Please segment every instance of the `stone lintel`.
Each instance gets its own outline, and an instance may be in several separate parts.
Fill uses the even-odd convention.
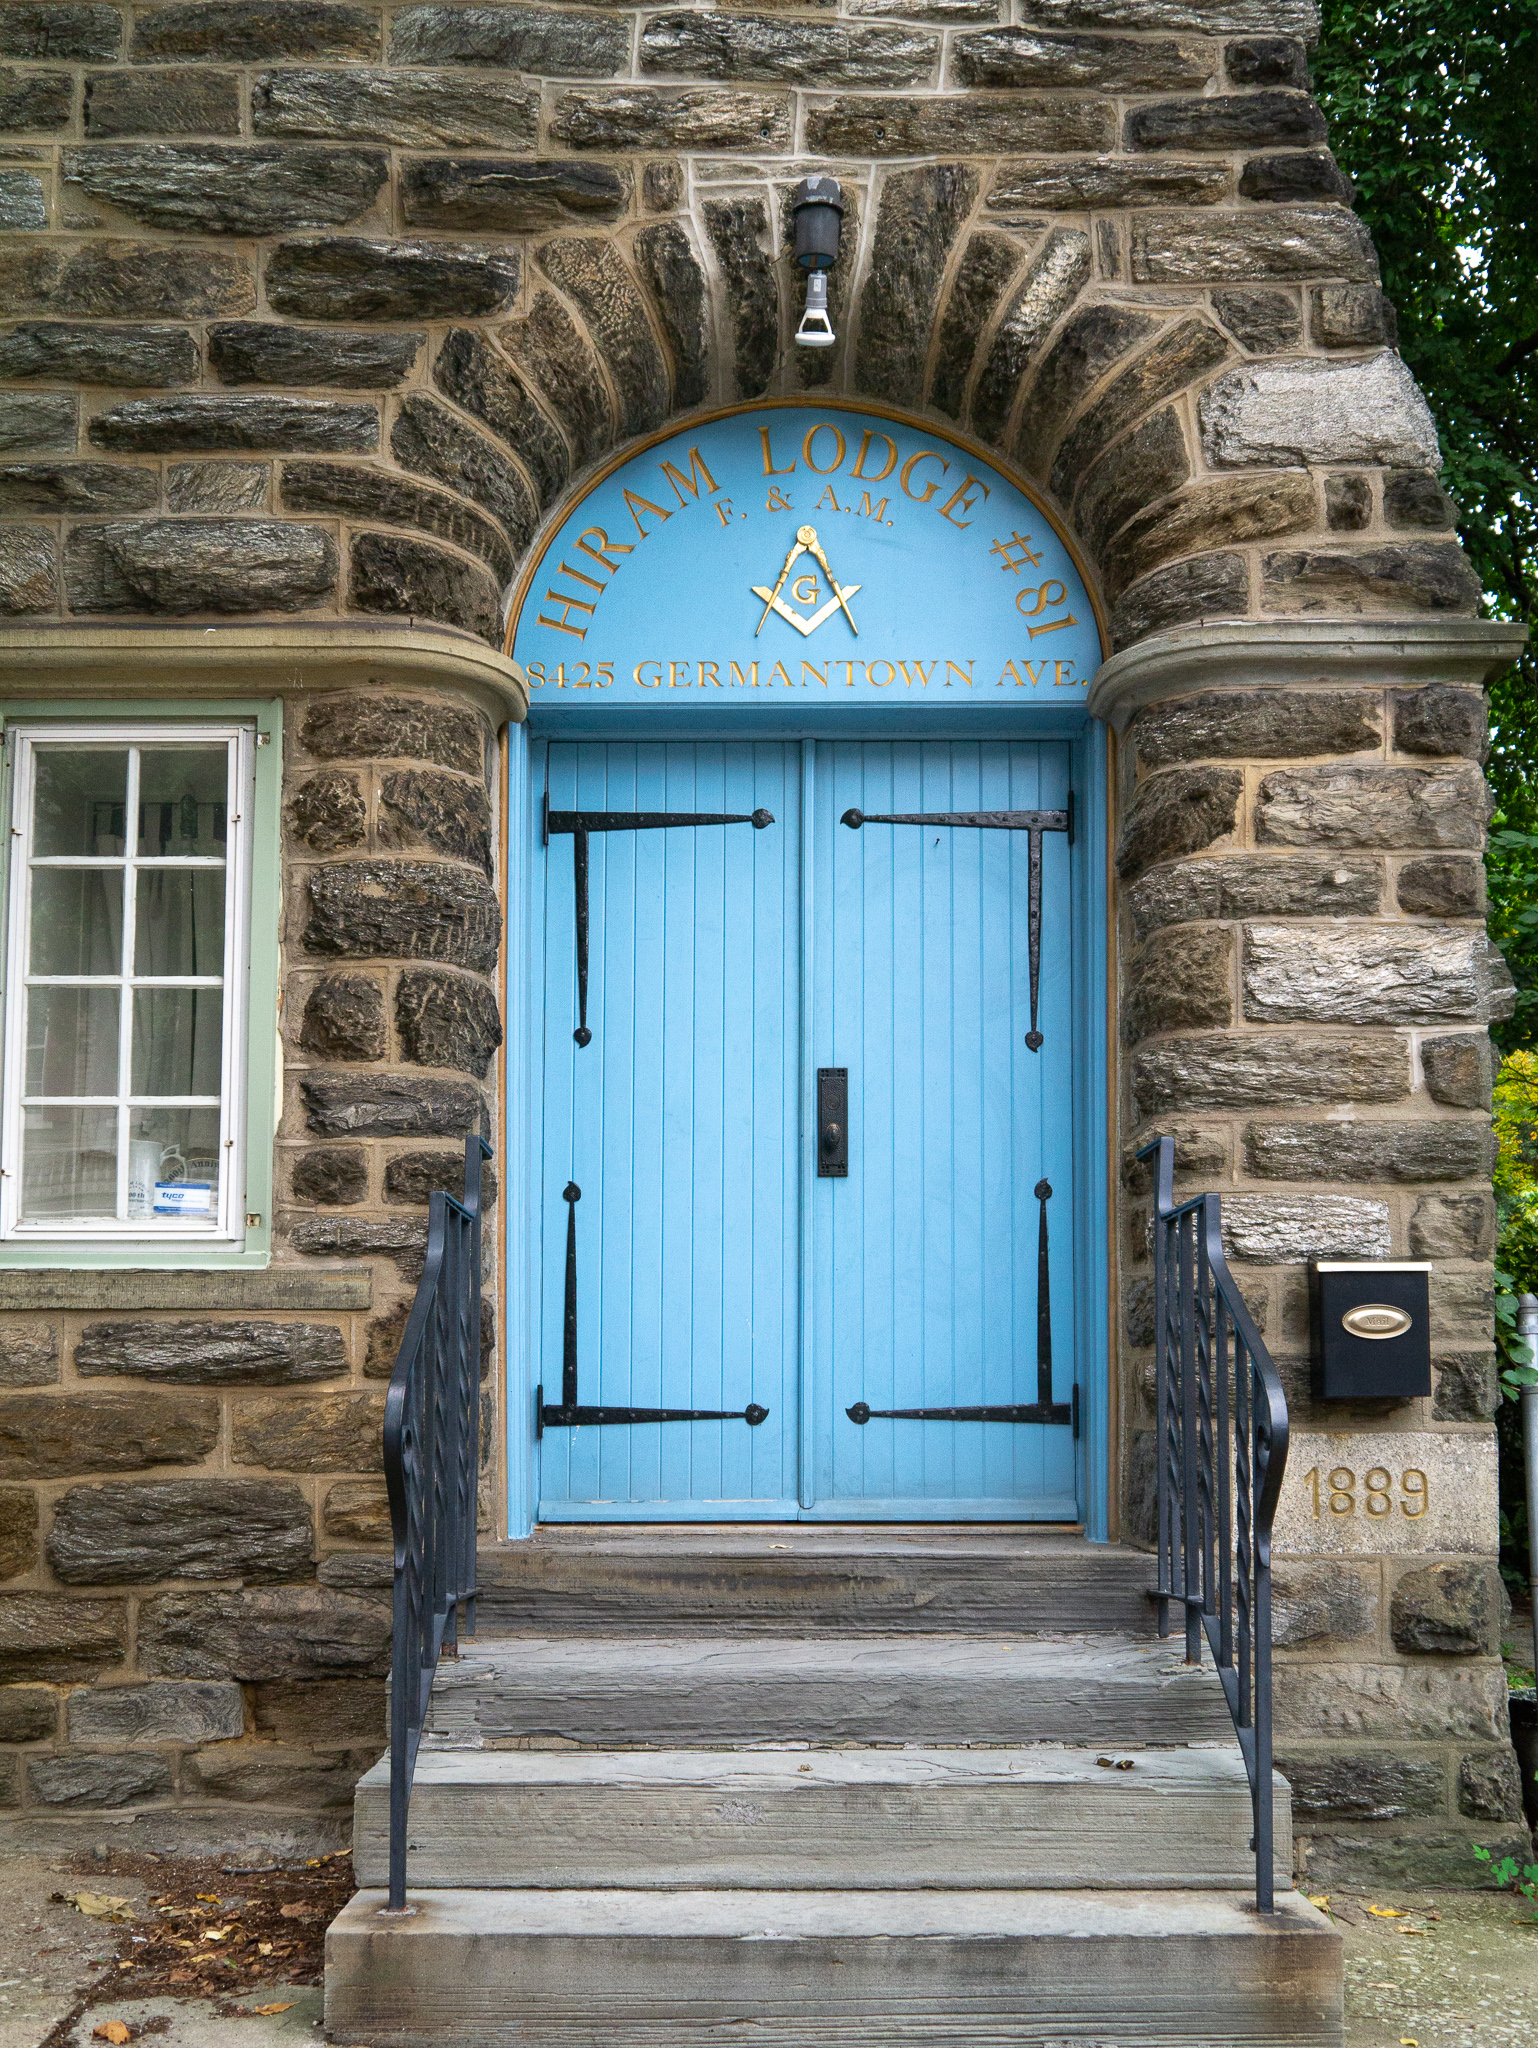
[[[1439,682],[1478,686],[1515,662],[1527,642],[1526,628],[1509,622],[1488,620],[1266,620],[1220,622],[1150,636],[1106,660],[1096,675],[1088,697],[1089,712],[1123,730],[1133,712],[1143,705],[1217,688],[1237,689],[1316,684],[1338,689],[1343,683],[1370,687]]]
[[[283,694],[357,688],[452,687],[476,697],[495,721],[522,721],[527,711],[527,684],[520,666],[470,635],[446,627],[376,625],[353,621],[313,620],[299,623],[193,625],[72,623],[0,627],[0,697],[76,699],[91,692],[107,698]]]
[[[372,1271],[368,1266],[324,1270],[277,1266],[262,1270],[190,1270],[112,1269],[88,1270],[17,1269],[0,1272],[0,1311],[122,1311],[137,1310],[350,1311],[372,1307]]]

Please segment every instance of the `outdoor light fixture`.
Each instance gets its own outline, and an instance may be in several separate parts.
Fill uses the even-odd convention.
[[[816,175],[801,180],[792,197],[794,262],[808,273],[805,309],[794,339],[799,346],[823,347],[832,346],[836,338],[829,317],[826,273],[837,259],[844,203],[838,181],[830,176]]]

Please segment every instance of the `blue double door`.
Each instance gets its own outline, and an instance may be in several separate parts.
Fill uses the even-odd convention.
[[[1076,1519],[1073,1057],[1068,745],[1006,741],[774,740],[718,743],[553,742],[535,759],[545,847],[539,893],[544,938],[542,1120],[537,1166],[540,1515],[547,1520]]]

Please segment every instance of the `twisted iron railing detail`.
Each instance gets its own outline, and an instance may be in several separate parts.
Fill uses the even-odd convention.
[[[393,1624],[390,1703],[390,1831],[388,1912],[405,1912],[407,1824],[414,1766],[440,1652],[457,1655],[459,1608],[464,1605],[466,1636],[475,1634],[481,1331],[481,1169],[492,1150],[479,1136],[466,1141],[464,1199],[431,1193],[426,1260],[385,1399],[384,1459],[394,1544]]]
[[[1140,1160],[1154,1160],[1156,1205],[1154,1227],[1159,1634],[1169,1636],[1171,1603],[1183,1608],[1186,1661],[1199,1663],[1205,1633],[1225,1693],[1252,1789],[1257,1908],[1274,1911],[1271,1643],[1271,1539],[1287,1454],[1289,1421],[1282,1384],[1228,1268],[1222,1246],[1220,1196],[1210,1192],[1176,1205],[1174,1197],[1174,1141],[1164,1136],[1138,1152]]]

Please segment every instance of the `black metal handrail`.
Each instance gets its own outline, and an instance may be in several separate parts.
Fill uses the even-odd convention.
[[[1199,1663],[1204,1632],[1229,1705],[1252,1793],[1257,1908],[1274,1911],[1271,1647],[1271,1540],[1288,1448],[1289,1420],[1281,1381],[1229,1271],[1221,1240],[1220,1195],[1210,1192],[1177,1205],[1174,1198],[1174,1141],[1166,1135],[1143,1148],[1137,1157],[1156,1160],[1154,1244],[1155,1287],[1159,1634],[1169,1636],[1171,1602],[1184,1608],[1186,1661]]]
[[[393,1621],[390,1708],[390,1831],[388,1912],[405,1911],[407,1823],[415,1762],[440,1652],[457,1652],[459,1607],[465,1605],[465,1635],[475,1634],[481,1334],[481,1169],[492,1150],[481,1138],[466,1141],[464,1200],[434,1190],[430,1197],[426,1260],[385,1398],[384,1460],[394,1543]]]

